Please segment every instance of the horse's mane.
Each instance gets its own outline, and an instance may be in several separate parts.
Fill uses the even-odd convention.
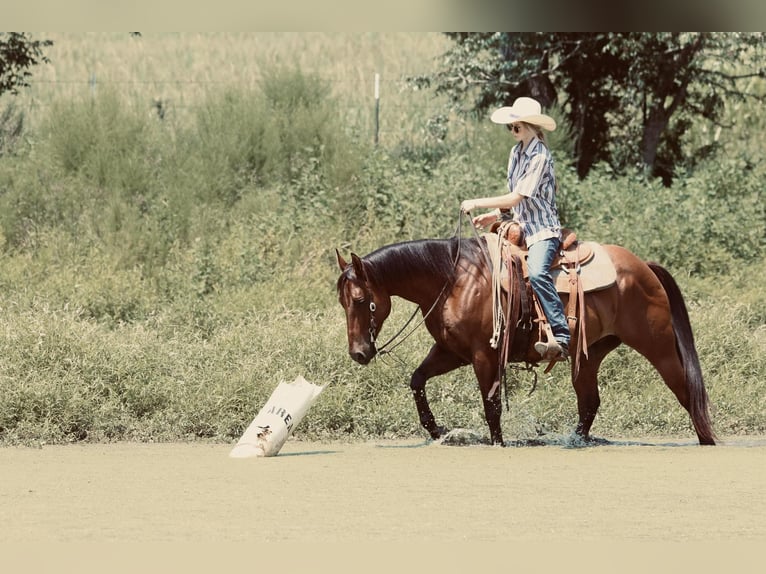
[[[367,272],[372,282],[377,283],[386,280],[405,280],[413,276],[414,272],[418,274],[425,273],[442,281],[454,281],[457,274],[456,259],[459,256],[474,264],[480,264],[480,252],[476,240],[453,238],[446,239],[421,239],[392,244],[382,247],[364,257]]]

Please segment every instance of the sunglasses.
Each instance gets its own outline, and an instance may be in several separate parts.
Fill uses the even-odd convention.
[[[508,131],[512,131],[517,134],[523,129],[523,126],[519,124],[507,124]]]

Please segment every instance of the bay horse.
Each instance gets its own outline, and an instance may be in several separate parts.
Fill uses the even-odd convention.
[[[491,392],[498,373],[499,350],[490,346],[493,324],[491,271],[484,257],[484,239],[452,237],[448,239],[422,239],[386,245],[361,258],[352,252],[350,264],[335,250],[341,273],[337,285],[338,300],[345,311],[349,354],[353,360],[365,366],[378,354],[376,340],[391,310],[392,297],[396,296],[417,304],[425,317],[425,325],[435,342],[425,358],[412,374],[410,385],[421,424],[433,439],[439,439],[447,430],[437,424],[428,402],[425,389],[427,380],[470,364],[477,379],[492,443],[502,445],[500,392]],[[677,284],[669,272],[658,264],[644,261],[623,247],[603,244],[616,269],[617,279],[611,287],[585,294],[584,316],[588,358],[582,354],[576,374],[572,360],[572,382],[576,394],[579,419],[574,433],[586,441],[600,404],[597,374],[603,359],[622,343],[636,350],[650,362],[690,416],[700,444],[714,445],[715,437],[708,411],[708,399],[685,302]],[[536,364],[540,359],[530,344],[529,364]],[[566,309],[568,295],[561,294]]]

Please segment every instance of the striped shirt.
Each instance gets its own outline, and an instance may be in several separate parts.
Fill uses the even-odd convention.
[[[517,191],[524,199],[513,209],[515,218],[520,224],[525,235],[526,245],[530,246],[536,242],[553,237],[559,238],[561,229],[555,197],[556,186],[553,159],[546,145],[535,136],[529,143],[525,151],[521,151],[522,143],[515,145],[511,151],[508,164],[508,182],[509,192]]]

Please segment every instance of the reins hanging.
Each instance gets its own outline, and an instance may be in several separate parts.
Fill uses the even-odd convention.
[[[417,306],[410,317],[400,329],[385,343],[379,347],[375,343],[375,338],[378,333],[373,333],[373,341],[378,355],[391,354],[393,350],[397,347],[413,334],[425,321],[434,309],[441,299],[450,283],[449,279],[444,285],[429,310],[424,314],[422,319],[413,327],[411,331],[389,349],[385,349],[395,341],[405,330],[415,317],[421,306]],[[461,228],[463,211],[461,210],[458,216],[457,228],[453,236],[457,238],[458,245],[453,263],[453,269],[457,267],[460,255],[462,244],[462,237]],[[374,314],[372,318],[374,323]]]

